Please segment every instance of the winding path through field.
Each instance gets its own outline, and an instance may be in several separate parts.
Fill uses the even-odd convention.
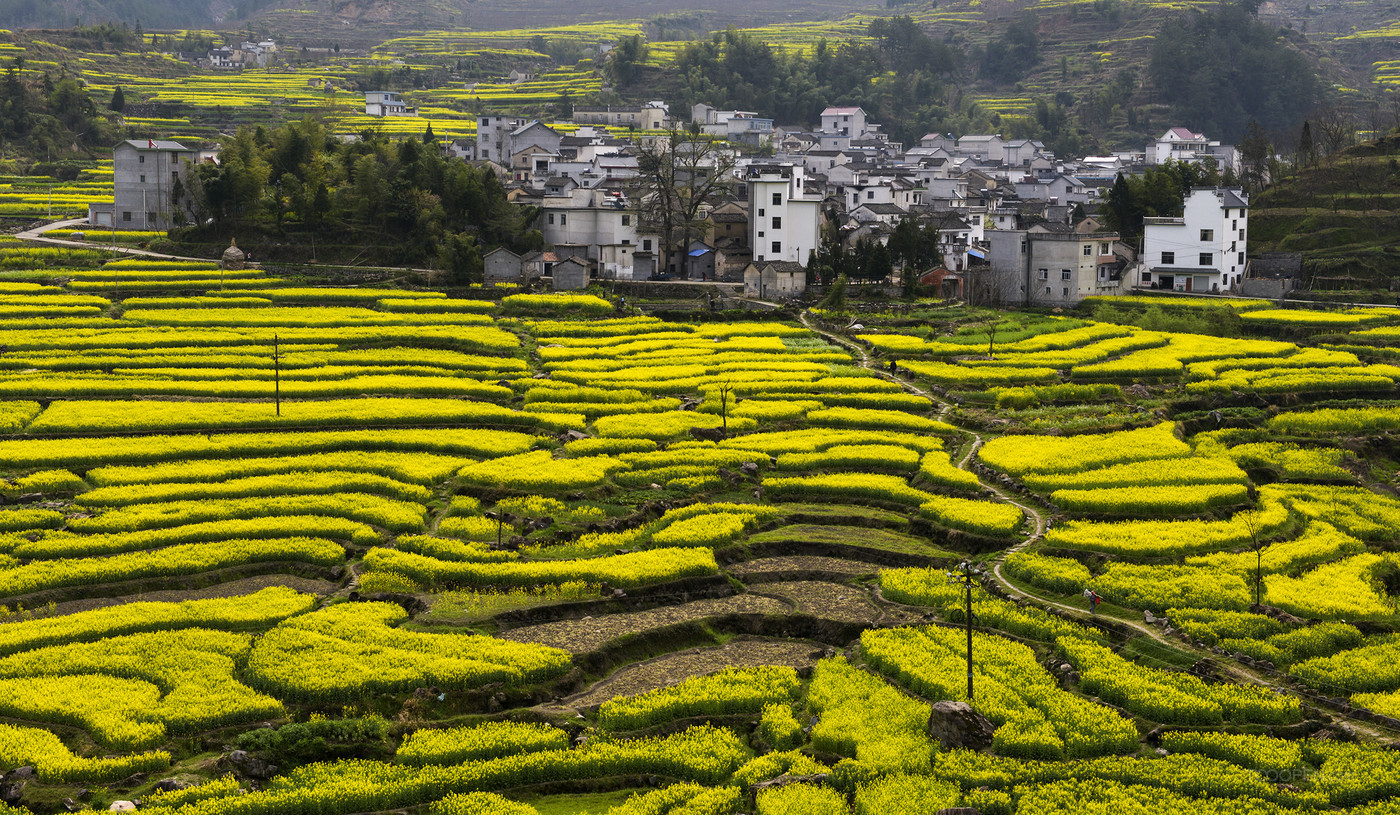
[[[1011,600],[1025,599],[1047,607],[1053,607],[1081,619],[1092,618],[1082,608],[1029,592],[1009,581],[1002,572],[1006,557],[1027,547],[1041,539],[1047,527],[1045,518],[1039,509],[1019,500],[997,485],[988,483],[979,477],[982,486],[999,500],[1017,507],[1026,515],[1033,527],[1033,533],[998,554],[989,573]],[[1159,628],[1137,620],[1113,617],[1112,622],[1128,627],[1168,648],[1215,660],[1219,666],[1236,680],[1267,687],[1277,692],[1290,693],[1289,689],[1271,678],[1231,662],[1221,662],[1215,654],[1196,648],[1188,643],[1169,637]],[[864,346],[841,335],[820,327],[811,319],[810,312],[805,311],[798,317],[805,327],[851,352],[861,365],[882,378],[900,385],[906,391],[926,398],[939,407],[938,416],[944,421],[954,405],[888,371],[873,360]],[[956,467],[975,473],[970,466],[973,458],[984,443],[983,437],[975,431],[965,430],[974,439]],[[1375,737],[1384,737],[1384,733],[1373,725],[1332,710],[1332,715],[1348,721],[1353,728],[1366,732]]]

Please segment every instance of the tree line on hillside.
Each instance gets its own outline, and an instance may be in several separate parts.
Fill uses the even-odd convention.
[[[808,263],[808,276],[813,281],[829,287],[840,279],[862,282],[887,281],[896,269],[900,270],[905,294],[913,296],[919,276],[942,263],[942,255],[939,243],[939,222],[906,216],[894,227],[886,243],[861,237],[851,244],[842,233],[840,215],[834,209],[826,212],[821,228],[821,241]]]
[[[1320,86],[1313,65],[1300,49],[1306,42],[1301,34],[1270,26],[1257,20],[1257,1],[1224,4],[1206,13],[1183,15],[1164,24],[1154,38],[1148,72],[1160,99],[1171,106],[1174,115],[1191,128],[1228,142],[1243,138],[1246,122],[1257,121],[1265,130],[1279,132],[1292,130],[1319,101]]]
[[[350,141],[338,138],[310,118],[275,129],[242,127],[220,152],[218,163],[199,164],[175,190],[176,202],[193,224],[175,234],[176,241],[208,244],[234,236],[244,245],[274,246],[277,254],[349,262],[413,265],[433,264],[450,272],[456,281],[471,282],[480,277],[482,252],[499,245],[520,252],[541,247],[543,237],[531,227],[538,210],[509,203],[503,185],[492,170],[447,157],[433,138],[393,140],[369,129]]]
[[[78,80],[65,72],[55,78],[47,71],[36,81],[25,75],[25,59],[18,55],[9,62],[0,81],[0,158],[7,163],[22,161],[20,165],[10,164],[13,170],[29,170],[28,159],[36,157],[53,162],[75,157],[90,158],[92,148],[109,146],[120,138],[120,128],[102,113],[88,92]]]

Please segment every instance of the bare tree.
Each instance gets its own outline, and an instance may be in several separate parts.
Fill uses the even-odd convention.
[[[721,410],[723,433],[727,438],[727,421],[731,396],[733,389],[732,383],[727,379],[720,384],[719,391],[721,406]]]
[[[1316,124],[1315,137],[1322,147],[1322,152],[1330,156],[1355,143],[1355,139],[1358,123],[1354,111],[1347,105],[1335,102],[1326,102],[1317,109],[1313,120]]]
[[[1262,555],[1264,550],[1268,548],[1269,542],[1262,537],[1263,528],[1260,517],[1262,510],[1251,510],[1237,515],[1250,537],[1250,547],[1256,553],[1255,588],[1255,606],[1262,606]]]
[[[659,236],[663,255],[663,267],[669,268],[677,252],[682,259],[682,271],[689,277],[688,256],[690,241],[705,234],[704,223],[710,209],[727,195],[733,182],[734,156],[717,141],[693,129],[687,132],[672,130],[665,136],[643,145],[638,158],[639,188],[634,206],[638,217],[639,229]]]

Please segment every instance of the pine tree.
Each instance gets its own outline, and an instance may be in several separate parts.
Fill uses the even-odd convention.
[[[1306,166],[1312,166],[1315,162],[1315,148],[1312,135],[1310,121],[1305,120],[1302,127],[1298,145],[1298,158],[1300,163]]]
[[[123,112],[126,105],[123,88],[119,85],[113,93],[109,107],[110,110],[119,113]]]

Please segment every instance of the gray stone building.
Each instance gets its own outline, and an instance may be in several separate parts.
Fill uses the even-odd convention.
[[[1118,295],[1129,288],[1123,274],[1124,262],[1114,250],[1119,234],[1112,232],[1084,233],[1054,229],[1045,224],[1025,229],[990,230],[985,233],[989,244],[989,266],[968,273],[968,297],[979,303],[992,302],[1026,307],[1047,306],[1058,307],[1074,305],[1088,295]]]
[[[484,272],[484,278],[487,283],[497,283],[504,282],[521,283],[526,282],[523,273],[524,266],[521,257],[505,247],[499,247],[487,253],[483,258]]]
[[[554,291],[580,291],[586,289],[589,283],[589,269],[585,262],[578,258],[572,257],[554,264],[551,271],[552,287]]]
[[[179,219],[176,212],[182,212],[183,202],[176,204],[176,192],[188,187],[180,177],[201,159],[201,151],[173,141],[151,140],[126,140],[114,147],[114,203],[109,216],[98,206],[89,213],[94,225],[111,226],[120,229],[165,231],[175,226]]]

